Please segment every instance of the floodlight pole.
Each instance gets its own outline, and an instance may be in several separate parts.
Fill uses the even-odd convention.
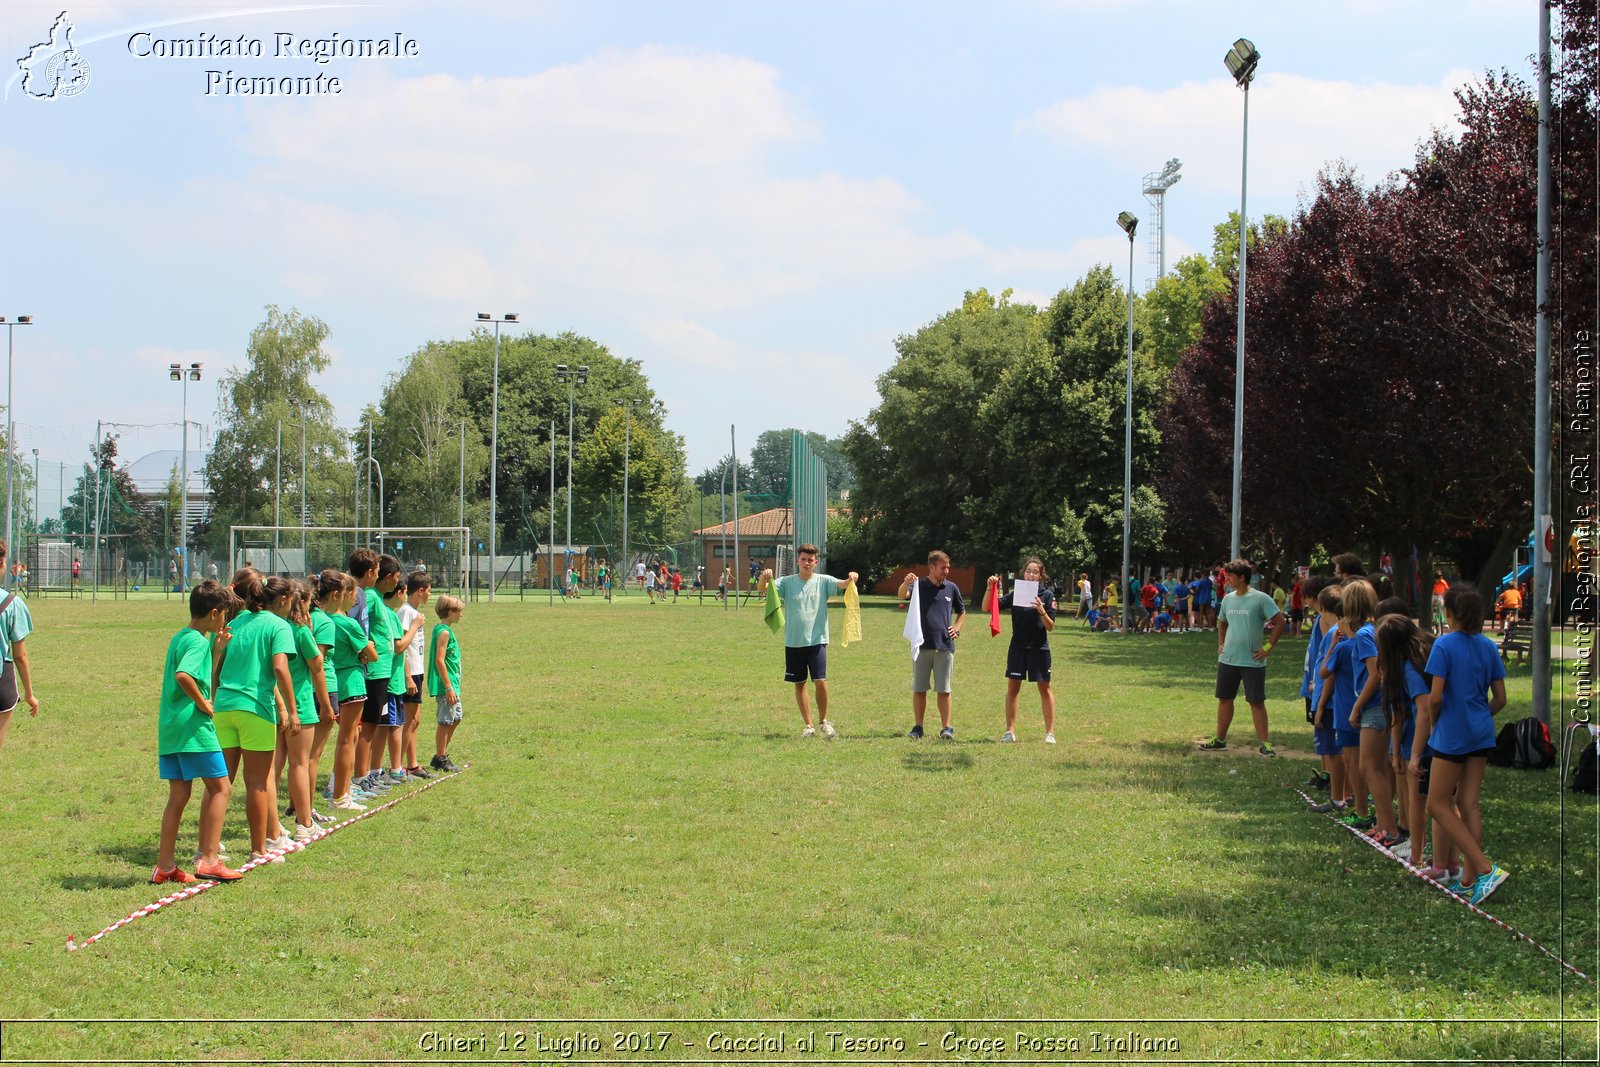
[[[1534,636],[1531,646],[1533,687],[1532,710],[1535,717],[1547,725],[1551,723],[1551,584],[1554,553],[1564,549],[1566,538],[1557,534],[1551,515],[1550,490],[1551,418],[1550,408],[1551,290],[1552,225],[1551,220],[1552,179],[1551,172],[1551,25],[1549,0],[1540,0],[1539,9],[1537,204],[1538,245],[1536,271],[1536,360],[1533,512],[1535,536],[1543,542],[1535,547],[1531,595]],[[1545,548],[1550,539],[1554,541],[1547,559]]]
[[[550,494],[549,517],[549,539],[547,547],[547,556],[550,581],[548,602],[553,608],[556,577],[554,571],[555,500],[555,464],[556,460],[555,431],[555,421],[551,419],[549,425],[550,455]]]
[[[622,549],[622,563],[625,568],[628,564],[629,526],[629,474],[631,438],[631,409],[640,402],[636,398],[616,401],[625,410],[625,455],[624,478],[624,503]],[[623,583],[624,594],[628,593],[626,579]]]
[[[518,319],[518,313],[506,313],[497,319],[487,313],[477,313],[477,322],[494,322],[494,346],[492,400],[490,493],[491,512],[490,517],[490,572],[489,600],[492,604],[495,599],[495,557],[497,550],[497,477],[498,455],[498,388],[500,353],[500,326],[502,322],[515,323]]]
[[[308,514],[308,476],[306,422],[306,402],[302,399],[296,402],[300,411],[301,449],[300,487],[301,491],[300,523],[302,530],[302,570],[306,566],[308,548],[307,529],[309,523]]]
[[[1128,235],[1129,250],[1128,325],[1127,329],[1125,411],[1125,451],[1123,505],[1123,544],[1122,567],[1117,579],[1118,588],[1123,593],[1122,632],[1126,634],[1130,632],[1131,605],[1126,583],[1130,572],[1131,554],[1131,485],[1133,364],[1134,256],[1134,241],[1138,220],[1128,212],[1122,212],[1117,221]]]
[[[1236,379],[1232,485],[1230,559],[1240,559],[1241,543],[1241,511],[1244,402],[1247,238],[1246,204],[1248,151],[1248,91],[1261,55],[1248,39],[1239,39],[1225,58],[1226,65],[1244,94],[1241,177],[1241,203],[1239,228],[1236,346]]]
[[[281,528],[282,452],[282,420],[279,416],[276,426],[274,509],[274,554],[272,568],[272,573],[276,574],[281,572]]]
[[[0,321],[6,325],[8,338],[6,407],[6,496],[5,535],[7,549],[14,554],[16,550],[15,543],[13,496],[15,446],[14,433],[14,413],[12,383],[12,373],[14,349],[14,328],[19,325],[33,325],[33,317],[24,315],[11,320],[0,316]],[[6,574],[0,582],[8,589],[15,585],[10,575],[12,569],[7,567]]]
[[[203,364],[199,362],[192,362],[186,367],[180,363],[169,364],[169,380],[181,382],[182,451],[181,455],[180,554],[182,569],[179,585],[179,592],[186,590],[190,575],[187,516],[189,475],[188,452],[187,389],[188,382],[201,380]],[[95,569],[98,576],[98,561]],[[97,503],[97,529],[98,525],[98,507]]]

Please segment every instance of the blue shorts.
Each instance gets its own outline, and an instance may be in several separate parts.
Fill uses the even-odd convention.
[[[785,646],[785,682],[804,683],[808,676],[814,681],[822,681],[826,679],[826,644],[796,647]]]
[[[198,778],[218,779],[227,777],[226,763],[221,751],[209,752],[188,752],[159,755],[159,772],[161,780],[191,781]]]
[[[1320,756],[1332,756],[1340,754],[1342,747],[1337,738],[1337,731],[1330,727],[1314,727],[1314,752]]]
[[[1406,718],[1403,723],[1401,732],[1399,757],[1403,760],[1409,761],[1411,757],[1415,730],[1415,715]],[[1394,745],[1391,740],[1391,750]]]
[[[1341,748],[1360,748],[1360,728],[1335,727],[1336,741]],[[1348,712],[1342,716],[1344,723],[1348,724]]]

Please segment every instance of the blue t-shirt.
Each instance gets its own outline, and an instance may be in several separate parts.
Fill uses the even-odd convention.
[[[1355,639],[1343,639],[1333,650],[1329,666],[1333,673],[1332,681],[1334,689],[1331,699],[1333,719],[1331,725],[1337,729],[1349,732],[1358,729],[1350,725],[1349,718],[1358,692],[1354,684],[1354,654],[1356,650]]]
[[[1186,605],[1191,593],[1191,588],[1187,583],[1179,582],[1173,588],[1172,593],[1175,599],[1177,606],[1181,609]]]
[[[1428,743],[1434,751],[1451,755],[1461,755],[1494,747],[1496,738],[1487,694],[1493,681],[1505,679],[1505,670],[1495,644],[1486,636],[1452,631],[1435,640],[1426,665],[1427,672],[1435,679],[1444,679],[1443,695]]]
[[[1366,664],[1367,659],[1376,657],[1375,630],[1373,623],[1369,622],[1358,629],[1352,640],[1355,647],[1354,658],[1354,686],[1352,701],[1359,696],[1367,681],[1368,671]]]
[[[947,580],[936,587],[926,578],[918,578],[918,594],[923,638],[922,649],[954,652],[954,643],[947,631],[952,626],[954,617],[965,614],[964,600],[955,584]]]
[[[1413,664],[1407,661],[1404,666],[1403,680],[1405,697],[1401,726],[1400,749],[1399,754],[1402,759],[1410,760],[1415,732],[1416,719],[1415,702],[1416,698],[1428,694],[1431,688],[1427,679],[1417,670]]]
[[[1213,586],[1210,577],[1203,577],[1191,584],[1191,590],[1197,604],[1201,606],[1209,606],[1212,598]]]
[[[1309,636],[1307,656],[1301,691],[1301,695],[1310,699],[1314,710],[1322,688],[1322,680],[1319,672],[1322,665],[1323,655],[1326,651],[1328,638],[1334,627],[1323,628],[1320,616],[1313,623]]]

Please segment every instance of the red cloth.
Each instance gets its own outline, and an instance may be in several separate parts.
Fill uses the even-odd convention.
[[[992,585],[988,592],[990,618],[989,625],[991,636],[999,635],[1001,629],[999,601],[1000,597],[998,585]]]

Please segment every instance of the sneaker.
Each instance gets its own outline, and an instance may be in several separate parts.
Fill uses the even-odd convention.
[[[1049,744],[1056,744],[1056,738],[1053,732],[1047,732],[1044,737],[1044,743]]]
[[[1218,737],[1213,737],[1208,741],[1201,743],[1198,747],[1202,750],[1222,750],[1227,748],[1227,743],[1222,739]]]
[[[303,847],[286,833],[266,841],[266,848],[268,852],[286,853],[298,851]]]
[[[1396,835],[1391,835],[1381,830],[1370,831],[1367,835],[1373,843],[1384,850],[1391,851],[1399,845],[1401,839]]]
[[[301,825],[297,824],[293,834],[293,841],[303,846],[320,838],[325,833],[319,827],[314,824],[310,826]]]
[[[1497,865],[1493,865],[1490,871],[1478,877],[1471,889],[1470,901],[1474,906],[1479,905],[1491,895],[1505,882],[1509,875],[1505,870]]]
[[[1270,743],[1262,743],[1258,749],[1259,754],[1265,757],[1275,757],[1276,755],[1274,748]]]
[[[331,780],[322,792],[323,797],[331,801],[333,799],[333,785]]]
[[[314,809],[311,814],[314,823],[319,825],[326,826],[333,824],[337,821],[332,817]]]
[[[909,731],[907,736],[911,739],[921,739],[924,735],[924,731],[922,725],[914,725]]]
[[[802,731],[801,738],[810,738],[816,735],[816,729],[810,725],[806,725]]]
[[[158,884],[174,883],[186,885],[194,883],[200,879],[176,866],[164,872],[158,865],[153,869],[149,884]]]
[[[443,757],[446,771],[451,774],[459,773],[464,769],[459,765],[455,764],[451,758],[447,755]]]
[[[1013,731],[1005,731],[1000,739],[1001,743],[1013,743],[1016,739]]]
[[[1447,879],[1450,873],[1444,869],[1432,865],[1418,868],[1418,874],[1423,877],[1433,881],[1448,884]]]
[[[1302,784],[1302,788],[1315,789],[1329,789],[1329,781],[1319,772],[1313,772],[1310,778]]]
[[[400,768],[392,768],[388,773],[389,780],[393,783],[398,784],[404,783],[406,779],[406,772]]]
[[[285,861],[281,852],[271,851],[266,852],[251,852],[251,862],[261,865],[281,863]]]
[[[1307,810],[1311,813],[1326,813],[1342,812],[1344,809],[1344,805],[1336,801],[1325,801],[1325,802],[1309,805]]]
[[[359,803],[351,796],[347,796],[334,801],[331,806],[334,810],[348,812],[365,812],[367,809],[363,804]]]
[[[942,728],[938,736],[942,740],[953,741],[954,736],[953,727],[947,726]]]
[[[445,770],[443,759],[441,756],[436,754],[430,761],[429,767],[433,770],[437,770],[441,771]]]
[[[1411,843],[1407,840],[1402,840],[1391,848],[1391,851],[1394,856],[1409,865],[1411,862]]]
[[[821,734],[825,739],[831,740],[837,738],[837,731],[830,722],[823,720],[819,726]]]
[[[431,773],[419,765],[407,769],[406,774],[413,778],[426,780],[432,777]]]
[[[1370,814],[1364,817],[1360,816],[1354,812],[1350,812],[1339,819],[1342,824],[1354,830],[1363,831],[1370,829],[1376,825],[1376,817]]]
[[[1325,792],[1329,792],[1331,788],[1331,782],[1329,777],[1324,775],[1317,775],[1317,781],[1311,784],[1311,788]]]
[[[195,873],[198,878],[213,881],[229,882],[241,879],[243,875],[227,866],[219,860],[212,864],[197,863]]]

